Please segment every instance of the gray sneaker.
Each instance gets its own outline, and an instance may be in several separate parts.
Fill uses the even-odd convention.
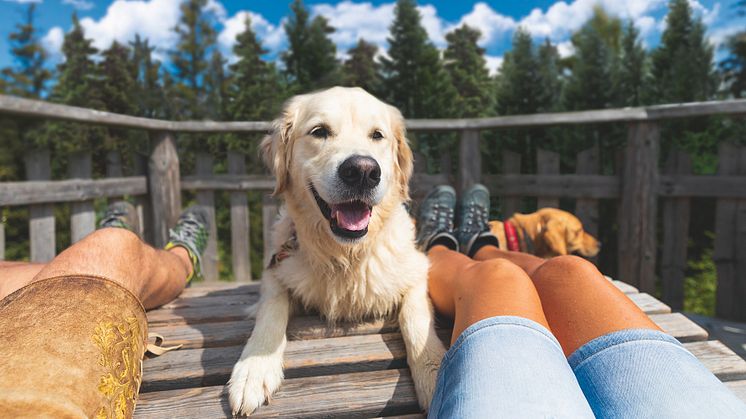
[[[128,202],[124,201],[115,201],[108,206],[103,218],[99,224],[99,228],[122,228],[133,232],[139,236],[139,219],[136,208]]]
[[[482,246],[490,244],[495,246],[499,246],[497,238],[490,232],[489,225],[489,217],[490,199],[489,192],[485,186],[480,184],[476,184],[464,192],[459,203],[457,219],[458,223],[458,227],[455,233],[459,243],[461,251],[471,258]]]
[[[195,275],[201,275],[201,260],[202,254],[206,248],[209,235],[209,221],[208,212],[204,207],[198,206],[193,206],[186,209],[180,216],[175,227],[169,230],[169,241],[164,250],[168,250],[178,246],[185,248],[188,252],[193,265],[193,274],[187,279],[188,283]]]
[[[456,202],[456,195],[455,191],[452,187],[445,185],[441,185],[436,187],[425,197],[420,206],[417,221],[417,245],[422,249],[426,251],[435,244],[442,244],[454,250],[458,251],[458,242],[453,235],[453,230],[454,210]]]

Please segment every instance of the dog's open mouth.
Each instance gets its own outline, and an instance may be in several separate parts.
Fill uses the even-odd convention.
[[[335,204],[330,204],[323,200],[315,189],[311,184],[311,190],[322,214],[330,222],[330,227],[333,233],[343,238],[350,239],[355,239],[360,238],[366,235],[368,231],[368,227],[372,213],[372,206],[362,201],[358,200]]]

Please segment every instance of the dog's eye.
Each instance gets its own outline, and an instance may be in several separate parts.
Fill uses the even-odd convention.
[[[380,140],[384,138],[384,137],[381,131],[380,130],[376,130],[371,134],[371,138],[375,140]]]
[[[310,135],[311,135],[316,138],[322,139],[326,139],[329,135],[329,131],[327,127],[323,126],[319,126],[314,128],[310,131]]]

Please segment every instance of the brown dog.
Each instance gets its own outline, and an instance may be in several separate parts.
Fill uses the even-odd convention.
[[[600,249],[600,241],[584,231],[581,221],[569,212],[553,208],[543,208],[536,212],[529,214],[516,213],[505,222],[511,224],[507,226],[501,221],[489,221],[491,232],[498,237],[501,250],[512,250],[530,253],[543,258],[569,254],[576,252],[585,257],[592,257],[597,255]]]

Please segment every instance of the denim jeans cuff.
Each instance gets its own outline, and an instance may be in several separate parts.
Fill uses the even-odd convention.
[[[579,348],[568,357],[568,362],[573,370],[575,370],[588,359],[601,352],[612,347],[630,342],[641,341],[661,341],[673,344],[683,349],[683,346],[673,337],[661,331],[650,329],[626,329],[607,334],[594,339],[588,342]]]

